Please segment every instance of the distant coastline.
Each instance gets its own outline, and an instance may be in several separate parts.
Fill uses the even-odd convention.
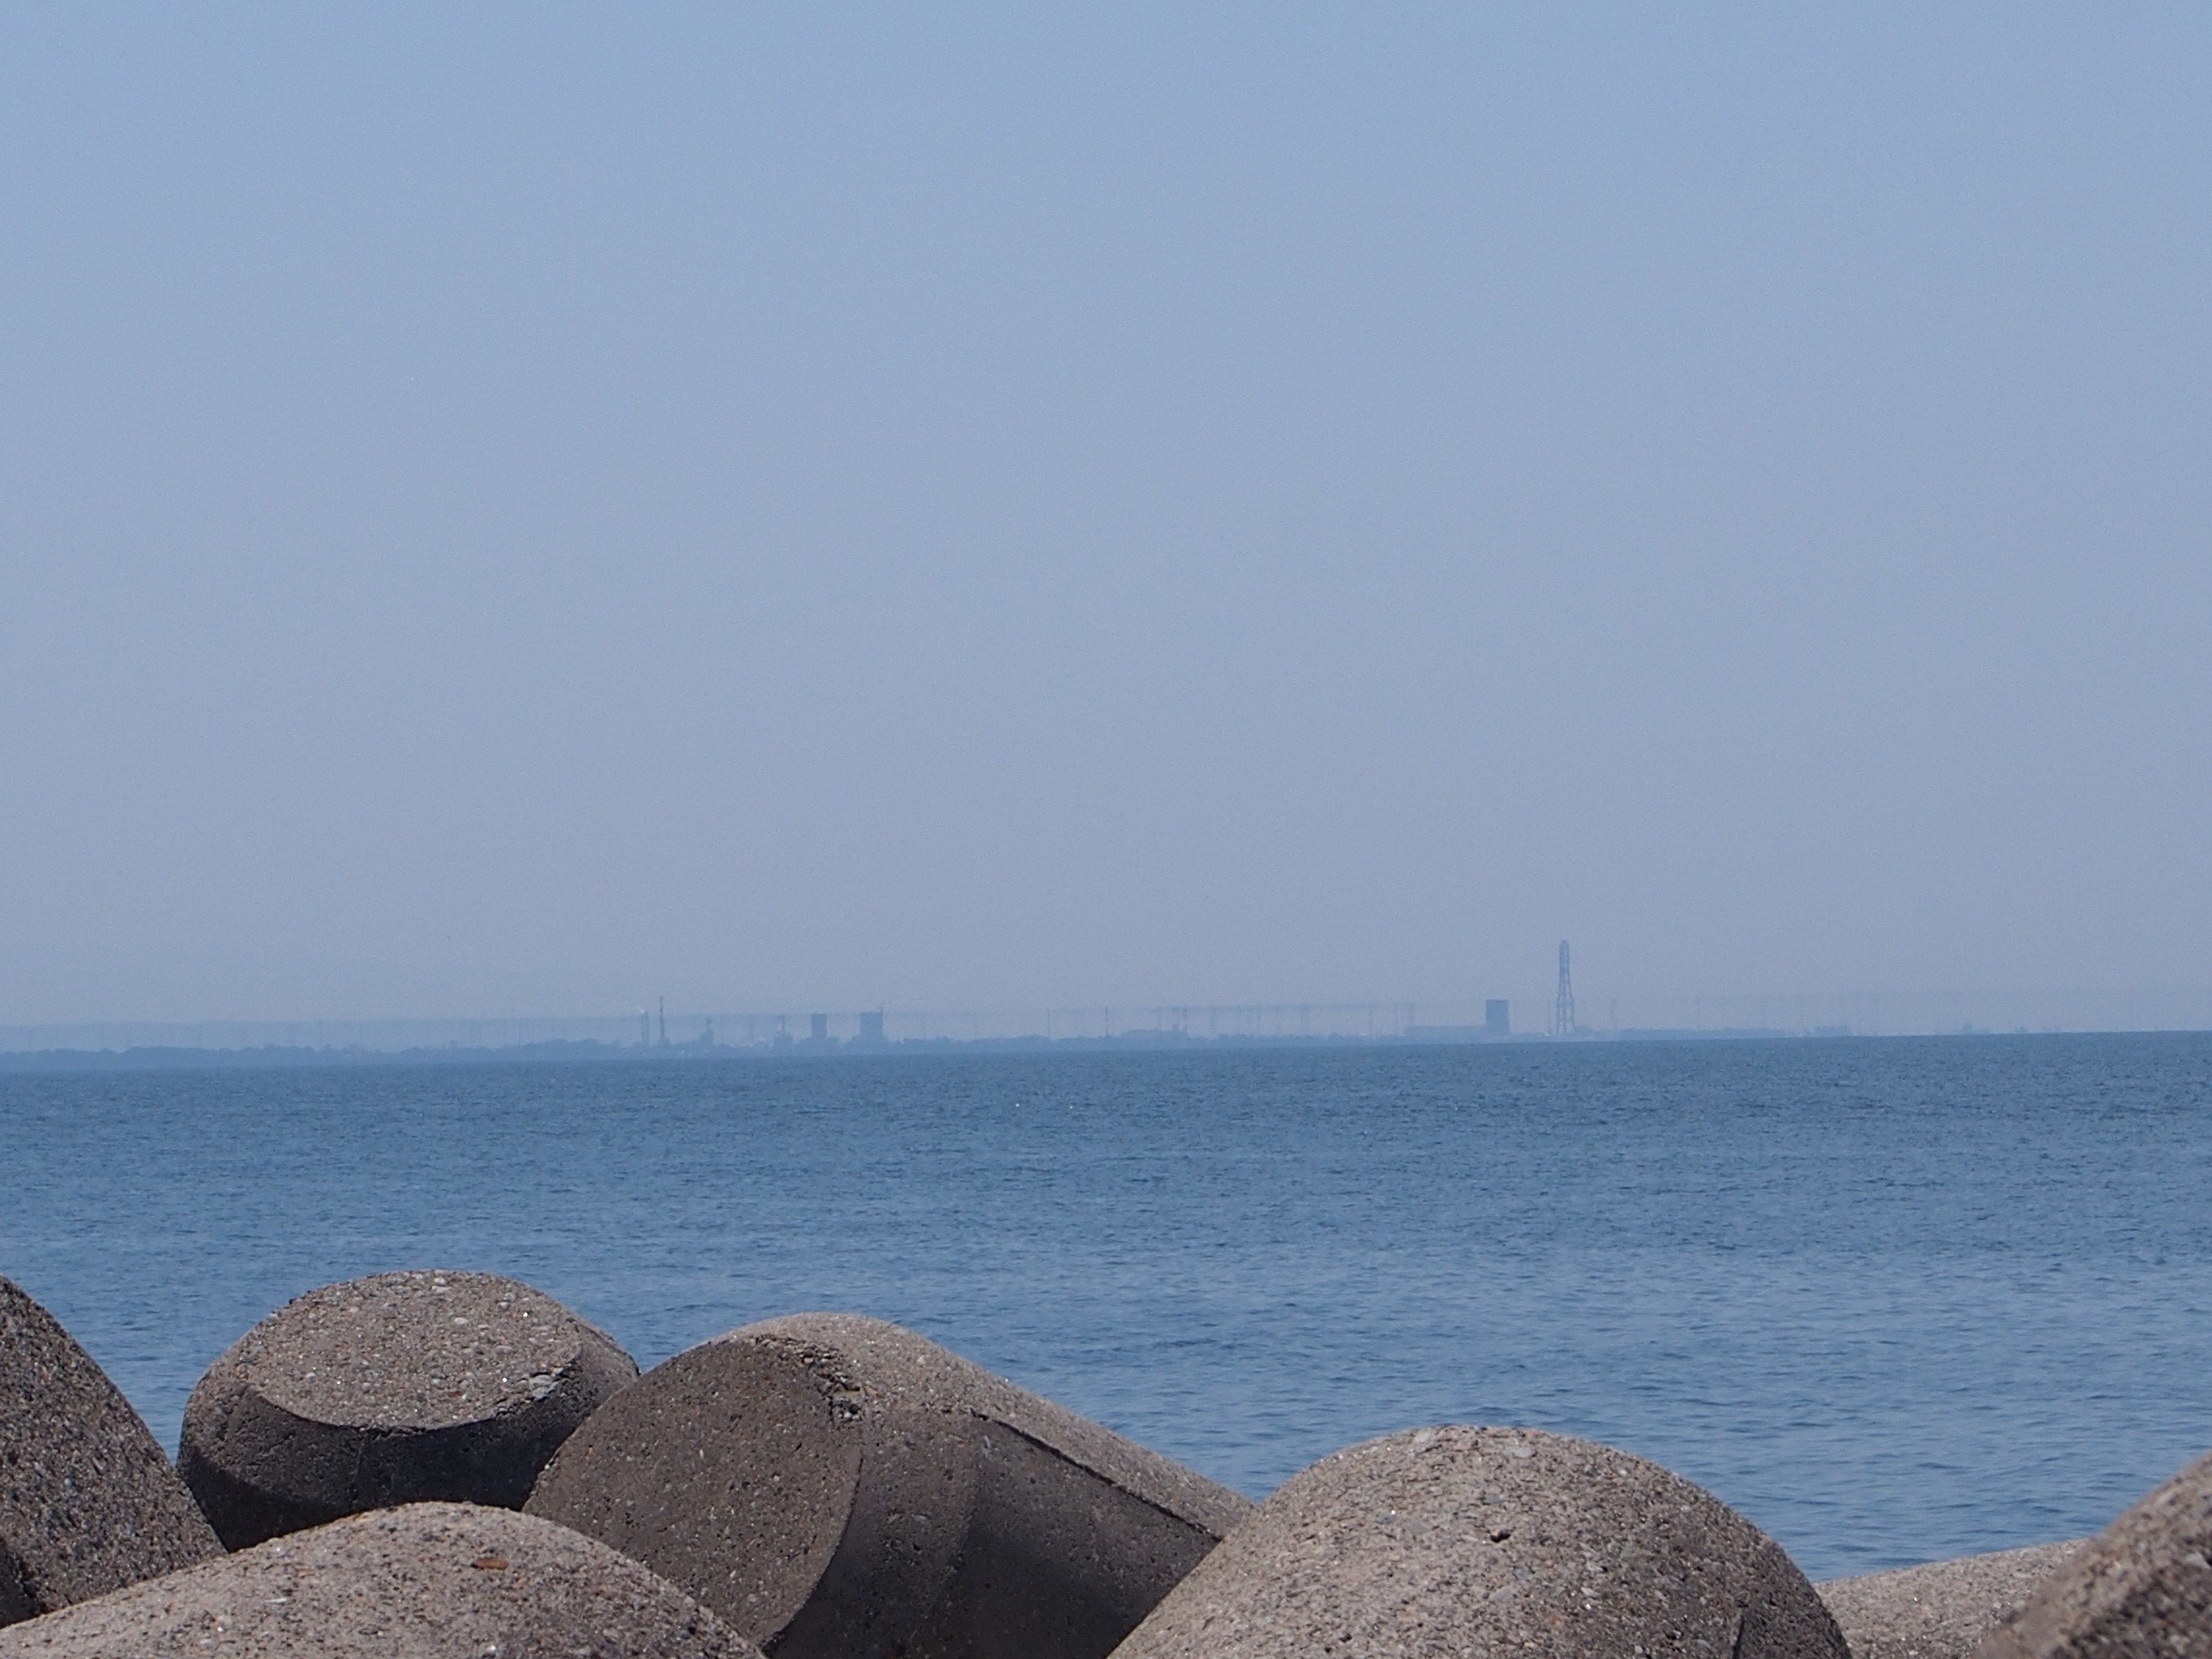
[[[1549,1045],[1556,1039],[1533,1037],[1479,1042],[1389,1035],[1196,1036],[1173,1031],[1138,1030],[1111,1036],[1046,1037],[1040,1035],[974,1038],[933,1037],[879,1041],[799,1039],[783,1044],[728,1045],[717,1043],[620,1044],[587,1039],[493,1046],[443,1045],[394,1049],[269,1045],[236,1049],[156,1045],[123,1048],[0,1051],[0,1071],[278,1068],[303,1066],[482,1065],[511,1063],[660,1065],[788,1060],[823,1060],[988,1053],[1191,1052],[1262,1049],[1317,1049]],[[1735,1033],[1713,1033],[1727,1040]]]
[[[801,1040],[745,1046],[704,1043],[628,1045],[589,1039],[474,1046],[454,1044],[392,1049],[290,1045],[218,1047],[174,1045],[0,1051],[0,1074],[61,1072],[555,1065],[681,1065],[979,1055],[1181,1052],[1304,1050],[1506,1049],[1518,1052],[1624,1044],[1884,1043],[2201,1036],[2207,1033],[2194,1027],[2152,1031],[2028,1031],[1878,1033],[1752,1028],[1640,1028],[1581,1033],[1568,1039],[1537,1034],[1500,1039],[1435,1035],[1421,1030],[1384,1035],[1198,1036],[1173,1030],[1135,1030],[1111,1036],[932,1038],[871,1042]]]

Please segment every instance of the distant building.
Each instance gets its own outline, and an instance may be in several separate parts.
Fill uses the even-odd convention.
[[[880,1010],[862,1013],[858,1015],[860,1029],[855,1045],[862,1046],[880,1046],[885,1045],[884,1025],[885,1014]]]
[[[1510,1035],[1510,1001],[1504,999],[1490,999],[1485,1001],[1484,1030],[1485,1036],[1493,1039],[1502,1039]]]
[[[817,1044],[825,1044],[829,1041],[828,1023],[828,1015],[823,1013],[816,1013],[810,1015],[810,1041]]]

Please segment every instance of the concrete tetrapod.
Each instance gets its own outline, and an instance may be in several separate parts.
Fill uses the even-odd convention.
[[[1815,1586],[1836,1618],[1855,1659],[1967,1659],[1981,1639],[2002,1620],[2018,1612],[2043,1580],[2082,1549],[2085,1541],[2076,1540],[1965,1557],[1821,1583]]]
[[[2040,1583],[2020,1611],[1993,1630],[1976,1649],[1980,1659],[2212,1659],[2212,1454],[2194,1462],[2126,1511]]]
[[[216,1538],[144,1424],[100,1368],[46,1311],[10,1281],[0,1277],[0,1626],[60,1608],[220,1554]]]
[[[382,1274],[326,1287],[297,1299],[257,1325],[220,1357],[194,1388],[185,1413],[178,1468],[226,1546],[234,1549],[360,1511],[430,1499],[520,1508],[544,1463],[582,1421],[638,1374],[634,1362],[603,1334],[545,1294],[512,1280],[476,1273],[417,1271]]]
[[[1376,1659],[1465,1654],[1540,1654],[1562,1659],[1848,1659],[1843,1637],[1815,1590],[1777,1545],[1713,1497],[1659,1466],[1592,1442],[1519,1429],[1426,1427],[1363,1444],[1323,1459],[1286,1484],[1160,1605],[1116,1653],[1115,1659],[1307,1659],[1324,1653]]]
[[[899,1327],[858,1316],[804,1315],[747,1326],[676,1356],[595,1414],[548,1465],[526,1509],[600,1538],[674,1580],[780,1659],[1100,1659],[1251,1509],[1248,1501]]]
[[[620,1554],[564,1529],[503,1510],[432,1503],[378,1511],[299,1533],[0,1631],[0,1659],[205,1659],[212,1653],[243,1659],[549,1659],[585,1655],[599,1659],[758,1659],[758,1652],[688,1596]]]

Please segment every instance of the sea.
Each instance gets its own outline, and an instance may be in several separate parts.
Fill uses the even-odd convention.
[[[2212,1035],[2137,1035],[933,1053],[755,1058],[16,1071],[0,1077],[0,1268],[67,1325],[171,1447],[191,1386],[225,1346],[288,1299],[332,1280],[406,1267],[508,1273],[560,1297],[650,1365],[736,1325],[801,1309],[856,1310],[901,1323],[1256,1498],[1332,1449],[1431,1422],[1517,1424],[1593,1438],[1661,1462],[1716,1493],[1777,1537],[1815,1579],[2087,1534],[2212,1444]]]

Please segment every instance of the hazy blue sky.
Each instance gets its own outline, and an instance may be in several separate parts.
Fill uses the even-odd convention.
[[[0,37],[0,1020],[592,1011],[635,1007],[906,1006],[1541,995],[1558,938],[1573,938],[1586,994],[2208,982],[2212,925],[2212,13],[2201,6],[1145,5],[10,8]]]

